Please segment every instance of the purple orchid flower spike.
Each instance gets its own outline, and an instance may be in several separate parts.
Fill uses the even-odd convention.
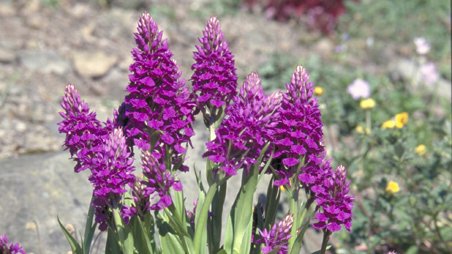
[[[233,55],[232,54],[225,39],[217,18],[213,17],[209,20],[203,32],[203,36],[199,39],[200,45],[197,45],[194,54],[194,58],[195,62],[192,66],[193,74],[191,78],[193,89],[193,94],[195,98],[197,106],[197,112],[202,111],[203,113],[206,125],[209,126],[213,123],[218,120],[222,113],[222,107],[226,107],[236,94],[237,82],[237,78]]]
[[[288,242],[291,236],[290,232],[292,227],[293,219],[291,215],[287,215],[283,220],[278,222],[274,224],[270,230],[265,229],[260,232],[261,238],[259,242],[263,244],[261,251],[265,254],[271,253],[284,254],[288,254]]]
[[[317,223],[313,224],[313,227],[320,230],[325,230],[332,233],[340,230],[342,224],[349,232],[351,229],[352,218],[353,198],[349,192],[349,183],[346,178],[346,171],[343,166],[339,166],[334,172],[329,166],[329,170],[325,169],[324,177],[322,182],[321,189],[317,190],[316,201],[317,205],[321,208],[316,214]]]
[[[286,85],[287,91],[282,95],[281,104],[278,111],[278,121],[274,132],[273,139],[275,146],[274,163],[272,165],[277,172],[277,180],[275,180],[275,185],[283,185],[289,182],[288,178],[292,176],[298,168],[304,157],[304,165],[316,165],[323,160],[324,149],[322,144],[323,136],[321,116],[317,100],[313,95],[313,85],[309,80],[309,76],[306,70],[302,67],[298,66],[292,76],[291,82]]]
[[[96,221],[99,225],[99,230],[106,230],[110,219],[111,213],[109,208],[119,204],[123,195],[127,190],[127,186],[132,187],[135,181],[133,162],[133,158],[126,143],[125,137],[123,135],[123,130],[118,128],[111,133],[100,151],[95,156],[92,160],[92,175],[88,178],[94,187],[93,194],[93,204],[95,209]]]
[[[61,103],[63,110],[60,114],[63,119],[59,124],[59,132],[66,134],[64,146],[70,153],[73,160],[76,161],[75,172],[79,172],[87,168],[90,160],[94,155],[96,148],[103,142],[98,138],[106,134],[102,126],[101,122],[96,119],[96,114],[90,111],[88,104],[81,99],[79,94],[73,85],[68,85],[65,90],[65,94]]]
[[[227,176],[235,175],[238,169],[243,168],[247,171],[255,163],[264,146],[270,139],[269,133],[272,121],[271,114],[275,111],[268,107],[273,104],[267,102],[267,98],[264,93],[259,76],[255,73],[251,73],[247,77],[238,94],[230,105],[226,108],[225,117],[221,125],[216,131],[216,138],[207,144],[207,151],[203,156],[208,158],[214,162],[219,164],[219,169],[223,171]]]
[[[181,74],[176,64],[172,59],[172,53],[168,48],[167,41],[162,39],[162,32],[158,30],[157,25],[150,15],[145,13],[140,18],[135,36],[137,47],[132,50],[134,62],[129,68],[131,72],[129,76],[130,82],[127,88],[128,94],[125,98],[125,102],[121,109],[120,122],[126,126],[124,128],[129,145],[133,144],[143,150],[151,150],[159,160],[164,161],[170,149],[172,170],[179,170],[186,171],[189,169],[183,163],[186,150],[185,146],[190,143],[190,139],[194,134],[192,126],[194,105],[184,81],[180,79]]]

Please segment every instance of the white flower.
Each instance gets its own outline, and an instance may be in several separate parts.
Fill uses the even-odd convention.
[[[431,48],[429,43],[425,38],[421,37],[418,37],[414,39],[414,43],[416,47],[416,51],[419,55],[423,55],[427,54],[430,50],[430,48]]]
[[[368,98],[370,95],[370,88],[368,82],[364,80],[360,79],[356,79],[348,86],[347,91],[355,100],[362,98]]]

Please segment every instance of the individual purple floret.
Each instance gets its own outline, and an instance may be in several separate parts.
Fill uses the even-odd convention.
[[[291,82],[286,85],[287,90],[282,96],[281,104],[278,111],[279,119],[273,137],[273,142],[275,146],[275,162],[273,166],[277,172],[277,180],[275,180],[275,185],[283,185],[289,183],[289,179],[297,170],[303,158],[305,159],[305,164],[313,164],[323,160],[323,149],[322,141],[323,137],[321,115],[316,98],[313,95],[313,85],[309,80],[308,74],[303,67],[298,66],[292,76]]]
[[[316,202],[320,209],[315,216],[317,223],[313,224],[313,227],[320,230],[325,230],[331,232],[339,231],[343,224],[348,231],[351,229],[352,217],[353,197],[349,194],[349,183],[346,178],[346,171],[343,166],[339,166],[336,170],[325,171],[323,183],[316,191]]]
[[[0,235],[0,254],[26,254],[25,250],[17,243],[10,243],[8,238],[7,235]]]
[[[99,225],[99,230],[106,230],[111,215],[108,208],[115,208],[119,203],[123,194],[127,191],[126,188],[128,186],[132,187],[135,181],[133,162],[133,158],[126,143],[122,129],[115,129],[109,136],[101,150],[95,154],[95,156],[92,160],[91,166],[92,173],[89,179],[94,186],[93,197],[94,195],[93,204],[95,208],[96,221]]]
[[[243,168],[247,170],[255,163],[260,154],[262,149],[269,140],[271,128],[273,120],[272,115],[275,109],[269,108],[278,100],[273,97],[265,97],[259,77],[256,73],[251,73],[246,79],[238,94],[230,105],[226,108],[224,120],[216,131],[216,138],[206,144],[208,150],[203,156],[208,158],[212,161],[219,164],[219,168],[228,176],[235,175],[238,169]]]
[[[137,146],[143,150],[151,150],[160,162],[164,162],[167,154],[172,154],[170,159],[173,169],[188,170],[183,164],[183,157],[186,151],[185,145],[190,142],[190,138],[194,133],[192,128],[194,103],[186,86],[184,81],[180,79],[180,73],[176,64],[172,59],[172,53],[168,48],[167,41],[162,39],[162,32],[158,30],[157,25],[149,14],[145,13],[140,18],[135,36],[137,47],[132,50],[134,62],[130,67],[129,84],[127,88],[128,94],[125,98],[125,103],[123,107],[124,116],[121,116],[122,120],[126,119],[125,131],[128,142]]]
[[[96,151],[92,149],[103,142],[98,137],[105,134],[103,130],[101,122],[96,119],[96,114],[90,111],[88,104],[81,100],[80,95],[73,85],[68,85],[65,90],[65,94],[62,100],[61,105],[64,111],[59,112],[63,119],[59,124],[59,132],[67,134],[66,135],[64,146],[70,153],[74,161],[76,161],[75,172],[79,172],[87,168],[88,163],[84,163],[90,160]]]
[[[274,224],[270,230],[265,229],[260,232],[261,238],[259,242],[263,244],[261,249],[262,253],[267,254],[269,253],[286,254],[288,253],[288,242],[291,236],[290,232],[292,227],[293,219],[291,215],[287,215],[283,220],[278,222],[279,223]]]
[[[194,58],[195,62],[192,66],[193,73],[192,78],[193,93],[196,100],[197,110],[202,110],[207,126],[216,121],[221,114],[220,108],[228,105],[236,94],[237,84],[237,78],[233,55],[230,51],[221,29],[220,24],[217,18],[213,17],[209,19],[203,32],[203,36],[199,39],[200,45],[197,45],[194,54]]]

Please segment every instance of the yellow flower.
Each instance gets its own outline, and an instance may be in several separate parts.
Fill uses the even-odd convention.
[[[420,156],[421,156],[425,155],[427,151],[426,150],[426,146],[422,144],[421,144],[417,146],[415,150],[416,153]]]
[[[367,128],[362,127],[364,126],[358,125],[355,130],[356,130],[357,133],[364,134],[364,133],[366,134],[370,134],[370,130],[371,129]]]
[[[370,109],[374,108],[376,104],[375,100],[371,99],[373,98],[367,98],[369,99],[365,99],[361,100],[360,105],[361,108],[367,110],[365,109]]]
[[[279,187],[282,192],[285,192],[286,190],[284,186],[282,185]]]
[[[396,124],[396,122],[395,121],[391,119],[392,120],[388,120],[383,123],[382,126],[383,129],[390,129],[395,128]]]
[[[390,194],[394,194],[400,191],[400,188],[397,182],[393,181],[389,181],[386,187],[385,191]]]
[[[316,96],[320,96],[323,95],[324,91],[324,89],[322,87],[318,86],[317,85],[314,89],[314,93]]]
[[[396,128],[402,128],[407,124],[409,117],[408,113],[406,112],[401,112],[403,113],[396,114],[395,117],[395,123]]]

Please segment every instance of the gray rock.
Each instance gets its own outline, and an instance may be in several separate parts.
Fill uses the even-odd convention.
[[[3,48],[0,48],[0,63],[10,63],[14,61],[16,57],[16,56],[12,50],[8,50]]]
[[[15,10],[12,5],[12,3],[8,1],[3,1],[5,2],[0,2],[0,16],[6,17],[10,17],[15,15]]]
[[[23,65],[28,69],[48,74],[53,73],[53,74],[62,75],[66,73],[70,70],[70,65],[68,61],[54,51],[44,50],[43,51],[37,50],[26,50],[19,53],[19,59],[22,65]]]
[[[108,55],[102,52],[75,52],[72,57],[73,63],[77,72],[82,76],[92,78],[96,78],[104,76],[117,62],[117,57],[113,55]]]
[[[66,224],[74,224],[77,230],[81,229],[86,216],[91,193],[91,188],[86,173],[76,174],[72,171],[73,164],[65,153],[19,157],[19,159],[8,159],[0,162],[0,190],[2,194],[0,201],[0,213],[3,217],[0,221],[0,232],[8,234],[10,238],[21,243],[27,252],[42,253],[67,253],[70,249],[57,223],[57,215]]]

